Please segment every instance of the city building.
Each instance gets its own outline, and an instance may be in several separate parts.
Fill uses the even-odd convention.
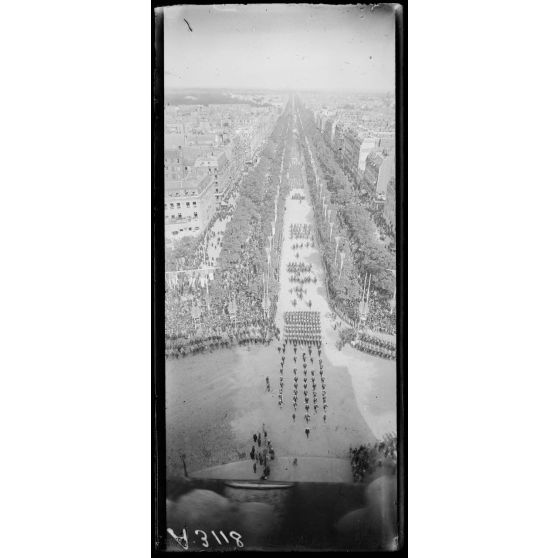
[[[327,144],[331,146],[333,138],[332,139],[333,129],[333,122],[331,118],[326,117],[324,121],[323,132],[323,136],[326,143]]]
[[[165,180],[164,212],[165,216],[165,235],[167,239],[173,240],[187,236],[196,236],[205,230],[215,211],[217,202],[213,193],[213,180],[205,167],[191,170],[184,178],[177,180]]]
[[[377,153],[373,151],[367,155],[365,162],[365,167],[361,183],[361,187],[372,197],[376,196],[376,189],[380,166],[384,159]]]
[[[346,125],[342,121],[337,120],[333,129],[332,134],[332,142],[331,144],[335,154],[340,161],[344,161],[345,149],[345,136],[347,129]]]
[[[393,152],[383,159],[383,160],[379,170],[377,182],[376,195],[379,196],[386,196],[387,186],[392,177],[395,181],[395,157]]]
[[[368,135],[367,130],[357,130],[350,128],[346,131],[344,139],[343,165],[346,171],[350,173],[357,182],[360,180],[364,172],[367,157],[373,150],[377,149],[378,141],[375,137]]]
[[[395,131],[378,131],[374,133],[378,139],[378,149],[384,152],[391,152],[395,150]]]
[[[253,163],[265,141],[272,131],[278,117],[284,108],[282,97],[271,95],[247,95],[247,103],[196,105],[166,105],[165,110],[165,218],[167,239],[175,239],[184,236],[195,236],[203,232],[215,213],[216,208],[241,176],[247,164]]]
[[[390,233],[393,234],[395,233],[396,220],[395,207],[395,200],[396,194],[395,181],[395,177],[391,177],[387,184],[386,191],[385,202],[383,212],[384,219]]]
[[[213,184],[214,194],[216,199],[219,200],[223,195],[229,189],[231,185],[230,165],[224,150],[220,150],[218,151],[212,151],[197,159],[194,165],[194,168],[199,169],[207,169],[207,171]]]
[[[180,146],[176,147],[165,148],[164,155],[164,161],[165,183],[169,182],[175,182],[184,179],[187,171],[185,164],[183,152],[182,148]]]

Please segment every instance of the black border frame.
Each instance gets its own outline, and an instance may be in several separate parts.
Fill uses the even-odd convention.
[[[164,549],[166,538],[166,476],[165,403],[164,278],[164,190],[161,186],[164,182],[164,42],[163,15],[155,9],[180,4],[180,2],[151,0],[151,68],[152,72],[151,123],[152,156],[151,191],[152,208],[151,267],[152,280],[151,303],[151,333],[152,365],[151,374],[152,396],[152,518],[151,551],[152,558],[171,555]],[[366,551],[375,555],[408,556],[408,385],[408,189],[408,146],[407,142],[408,132],[408,49],[407,42],[408,16],[407,0],[400,0],[395,10],[396,84],[396,170],[398,178],[396,185],[396,299],[398,333],[397,344],[397,365],[398,490],[399,549],[395,551]],[[349,2],[327,2],[323,4],[353,4]],[[310,549],[303,552],[315,552]]]

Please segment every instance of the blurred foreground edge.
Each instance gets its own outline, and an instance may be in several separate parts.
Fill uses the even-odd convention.
[[[227,481],[223,483],[229,487],[233,488],[248,489],[260,490],[271,489],[281,489],[292,488],[295,484],[291,482],[276,482],[254,481]]]

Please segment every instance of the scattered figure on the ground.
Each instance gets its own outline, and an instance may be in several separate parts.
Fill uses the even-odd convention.
[[[309,437],[310,429],[307,427],[305,430],[305,432],[307,436],[308,439]]]

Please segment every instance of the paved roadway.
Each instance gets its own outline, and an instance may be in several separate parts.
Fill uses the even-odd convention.
[[[395,374],[395,363],[383,360],[360,352],[346,345],[341,352],[335,347],[338,337],[338,330],[332,329],[336,320],[326,317],[332,314],[328,303],[325,285],[326,277],[320,253],[315,242],[315,248],[304,248],[298,250],[300,257],[296,259],[291,245],[297,241],[289,239],[290,224],[301,223],[314,224],[314,213],[310,203],[309,192],[305,174],[302,173],[302,189],[294,188],[287,197],[283,231],[283,241],[280,274],[280,288],[276,321],[278,327],[283,330],[283,312],[295,310],[308,310],[305,304],[306,299],[312,301],[312,311],[318,311],[320,315],[325,356],[333,365],[347,368],[350,373],[359,411],[376,438],[381,438],[385,433],[396,432]],[[317,283],[307,283],[302,287],[308,290],[301,306],[299,298],[295,309],[290,302],[295,296],[289,293],[289,289],[297,285],[289,282],[289,274],[286,267],[290,261],[294,261],[312,264],[312,269],[317,279]],[[302,194],[306,198],[301,201],[291,199],[291,195]],[[291,393],[284,389],[284,401],[290,403]],[[392,400],[378,404],[386,396]],[[392,375],[392,379],[384,377],[386,373]],[[382,392],[382,398],[377,392]]]

